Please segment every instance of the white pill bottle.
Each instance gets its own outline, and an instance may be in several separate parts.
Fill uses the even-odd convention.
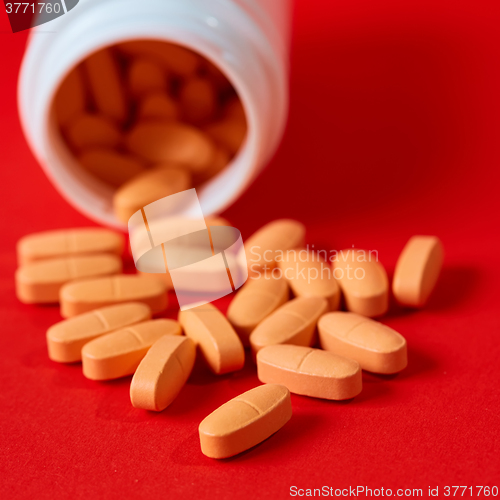
[[[52,103],[57,89],[69,71],[92,53],[104,47],[136,39],[150,39],[171,42],[194,50],[216,65],[230,81],[241,99],[246,115],[248,130],[245,141],[231,163],[219,174],[197,189],[204,215],[218,213],[235,201],[263,167],[277,148],[285,127],[288,103],[288,58],[292,0],[81,0],[68,14],[35,29],[44,32],[31,35],[21,68],[18,93],[21,122],[29,144],[45,173],[67,201],[90,218],[102,224],[124,229],[124,225],[117,220],[112,209],[112,191],[79,166],[60,135],[54,115]]]

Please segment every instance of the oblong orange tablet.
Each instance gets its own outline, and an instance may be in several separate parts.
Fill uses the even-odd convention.
[[[218,91],[222,93],[227,92],[232,90],[232,86],[230,82],[222,71],[215,65],[207,60],[203,60],[203,71],[214,85]]]
[[[17,249],[18,264],[22,265],[44,259],[58,258],[68,256],[77,256],[90,255],[100,253],[109,253],[119,255],[123,252],[124,244],[124,238],[121,234],[102,228],[75,228],[35,233],[23,237],[18,241],[16,251]]]
[[[160,280],[144,276],[130,275],[118,275],[104,278],[82,280],[64,285],[60,291],[61,315],[67,318],[109,305],[133,301],[142,302],[149,306],[153,314],[163,311],[167,306],[167,300],[166,285]]]
[[[64,127],[74,118],[84,112],[86,104],[85,88],[84,86],[80,67],[75,67],[67,74],[56,92],[54,100],[54,106],[56,117],[60,125]]]
[[[214,86],[207,78],[195,77],[186,81],[182,87],[179,94],[179,99],[184,119],[189,122],[196,124],[200,124],[209,120],[213,117],[216,112],[217,106],[217,97]]]
[[[334,275],[338,282],[343,293],[347,309],[352,312],[370,317],[374,317],[382,315],[387,311],[389,302],[389,284],[386,271],[376,256],[366,250],[348,249],[339,252],[333,263]]]
[[[216,216],[209,216],[205,217],[205,222],[208,227],[215,226],[231,226],[231,223],[226,219],[222,217]]]
[[[59,301],[59,293],[62,286],[67,283],[77,279],[105,276],[122,273],[122,261],[118,256],[107,254],[97,254],[90,256],[69,257],[60,259],[48,259],[24,265],[17,269],[15,276],[17,298],[24,303],[54,303]]]
[[[264,270],[273,269],[276,265],[276,259],[282,257],[287,250],[298,248],[304,246],[305,230],[305,226],[301,223],[297,221],[289,219],[279,219],[265,225],[252,235],[245,243],[245,248],[246,260],[249,271],[249,276],[253,276]]]
[[[131,403],[136,408],[154,411],[162,411],[175,399],[189,377],[195,361],[196,353],[196,346],[189,337],[165,335],[155,342],[140,363],[132,379],[130,390]]]
[[[285,253],[282,260],[277,263],[282,272],[284,277],[288,282],[295,296],[300,297],[323,297],[327,299],[330,311],[339,309],[341,291],[338,284],[333,275],[331,266],[321,259],[321,257],[316,253],[303,249],[301,250],[295,250]]]
[[[288,300],[289,292],[286,280],[263,274],[259,279],[249,279],[246,283],[236,294],[229,306],[227,313],[227,318],[233,326],[245,346],[249,346],[249,336],[256,326]]]
[[[192,339],[199,348],[210,369],[216,374],[222,374],[242,369],[244,362],[244,348],[239,338],[229,322],[226,318],[217,308],[210,304],[205,304],[194,308],[179,312],[178,319],[186,335]]]
[[[114,148],[119,146],[122,139],[120,131],[114,123],[104,116],[93,114],[84,113],[74,118],[69,124],[66,130],[66,137],[70,145],[73,150],[79,152],[87,148],[97,147]]]
[[[126,223],[133,214],[145,206],[161,198],[189,189],[191,183],[190,174],[186,169],[180,168],[175,168],[177,165],[164,165],[144,172],[123,185],[116,191],[113,197],[113,205],[114,211],[118,219]]]
[[[119,50],[128,55],[153,57],[164,64],[165,68],[181,76],[187,77],[193,75],[197,72],[200,62],[199,56],[190,50],[175,44],[153,40],[133,40],[119,44]]]
[[[172,279],[170,273],[168,269],[163,273],[148,273],[139,271],[139,274],[161,280],[166,285],[167,289],[174,289]],[[207,227],[216,226],[231,226],[231,223],[225,219],[221,217],[215,216],[209,216],[205,218],[205,222]],[[191,221],[182,218],[178,220],[173,219],[168,224],[179,224],[185,227]],[[199,291],[199,280],[198,280],[194,291]],[[213,273],[213,277],[218,277],[217,272]],[[207,266],[205,270],[210,271],[210,266]],[[189,250],[193,252],[193,249]]]
[[[138,272],[139,275],[149,277],[152,279],[157,279],[164,283],[164,286],[165,284],[167,290],[170,290],[174,288],[170,273],[169,274],[168,270],[164,273],[150,273],[139,271]]]
[[[102,49],[86,58],[83,64],[87,75],[87,80],[94,103],[99,112],[113,120],[121,123],[127,118],[128,112],[128,107],[122,83],[118,65],[112,53],[109,49]]]
[[[353,398],[362,391],[362,375],[359,363],[353,360],[323,350],[300,346],[283,344],[265,347],[257,353],[257,367],[259,380],[264,383],[280,384],[285,386],[293,393],[312,397],[335,400],[343,400]]]
[[[139,102],[137,113],[138,118],[143,119],[154,119],[175,120],[179,118],[179,107],[177,102],[164,92],[155,92],[145,95]]]
[[[133,156],[121,153],[113,149],[105,148],[91,148],[82,152],[78,159],[82,166],[97,177],[111,186],[118,187],[145,171],[145,166],[143,162]]]
[[[282,385],[266,384],[250,390],[225,403],[205,418],[200,424],[199,429],[200,441],[202,453],[211,458],[221,459],[236,455],[260,443],[276,432],[288,422],[292,415],[291,399],[289,390]]]
[[[208,168],[212,163],[216,149],[210,138],[198,129],[188,125],[173,121],[144,121],[139,123],[126,135],[126,145],[129,151],[140,156],[149,161],[157,163],[170,162],[184,165],[194,172],[199,172]]]
[[[212,164],[204,171],[195,175],[193,179],[193,184],[198,184],[204,182],[209,179],[215,176],[223,170],[229,163],[231,159],[229,152],[225,148],[221,147],[217,147],[214,156]]]
[[[101,336],[85,344],[82,349],[82,366],[85,377],[94,380],[108,380],[123,377],[134,373],[139,364],[153,344],[164,335],[181,335],[181,327],[176,321],[168,319],[158,319],[144,322]]]
[[[246,121],[246,114],[243,105],[241,101],[237,96],[227,102],[224,108],[224,116],[227,118],[233,118],[238,119],[242,121]]]
[[[140,323],[151,318],[151,310],[146,304],[130,302],[122,304],[101,308],[60,322],[49,328],[46,334],[49,358],[54,361],[64,363],[76,362],[81,360],[81,349],[88,342],[100,336],[136,323]]]
[[[427,301],[436,283],[440,273],[444,258],[444,252],[442,243],[436,236],[413,236],[407,243],[399,257],[395,269],[392,287],[393,293],[397,301],[402,305],[414,307],[422,307]]]
[[[137,97],[154,91],[165,91],[167,87],[167,77],[163,68],[152,59],[139,57],[133,60],[128,68],[127,81],[128,87],[132,95]]]
[[[308,346],[312,345],[318,319],[328,310],[328,304],[326,299],[318,297],[300,297],[287,302],[262,321],[252,332],[249,339],[254,354],[264,347],[269,345],[284,344],[291,344],[304,346]]]
[[[204,132],[219,145],[224,147],[233,155],[238,152],[243,143],[247,133],[247,128],[246,121],[239,118],[232,117],[228,117],[215,121],[204,127]]]
[[[319,336],[321,347],[336,354],[356,360],[363,369],[376,373],[387,374],[397,373],[407,366],[407,346],[405,338],[394,330],[378,322],[357,314],[344,312],[332,312],[321,317],[318,323]]]

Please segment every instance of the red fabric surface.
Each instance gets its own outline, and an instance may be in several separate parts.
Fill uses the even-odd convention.
[[[284,141],[267,170],[224,215],[247,237],[257,228],[276,217],[292,217],[307,223],[307,243],[326,249],[351,247],[375,249],[391,275],[400,250],[412,234],[434,234],[443,239],[447,257],[436,291],[425,310],[406,311],[393,304],[383,322],[401,332],[409,343],[409,367],[396,377],[365,375],[362,395],[348,402],[329,402],[292,395],[294,416],[282,430],[259,446],[232,459],[217,462],[201,455],[197,432],[198,422],[222,403],[259,383],[251,362],[240,372],[218,378],[198,369],[173,405],[159,415],[137,410],[129,402],[129,379],[99,384],[83,378],[80,365],[64,366],[51,362],[46,355],[45,330],[60,318],[58,308],[21,305],[14,296],[15,243],[23,234],[54,228],[89,225],[89,221],[65,203],[38,167],[22,136],[16,109],[16,79],[27,35],[10,33],[5,12],[0,13],[1,68],[0,91],[1,196],[0,321],[2,333],[0,388],[0,497],[5,498],[250,498],[286,498],[292,485],[302,488],[365,486],[377,488],[424,488],[432,487],[450,485],[499,485],[499,283],[498,238],[500,38],[498,1],[376,0],[297,0],[292,49],[290,118]],[[176,314],[173,296],[169,316]],[[229,300],[217,304],[225,311]]]

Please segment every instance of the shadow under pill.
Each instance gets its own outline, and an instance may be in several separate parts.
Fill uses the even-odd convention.
[[[385,377],[397,378],[402,380],[407,378],[414,377],[427,372],[435,371],[439,365],[435,359],[429,356],[429,354],[418,349],[410,345],[408,347],[408,366],[398,374],[386,376]]]
[[[476,295],[481,278],[481,272],[476,268],[464,266],[444,266],[435,288],[432,293],[427,304],[424,308],[429,311],[440,311],[457,307],[467,301],[470,297]]]
[[[187,465],[191,467],[202,466],[211,466],[218,461],[216,461],[203,455],[200,448],[200,441],[198,431],[198,424],[193,424],[193,432],[188,435],[190,436],[181,441],[173,450],[169,458],[173,463],[181,465]]]
[[[336,401],[332,401],[335,405],[342,406],[348,406],[352,407],[367,403],[371,406],[374,404],[384,403],[383,406],[386,406],[387,396],[390,396],[393,391],[388,384],[378,383],[380,382],[384,382],[388,379],[377,379],[373,374],[363,371],[362,378],[363,376],[363,384],[362,391],[356,396],[348,400]]]
[[[291,415],[293,416],[283,427],[263,441],[249,449],[242,452],[234,456],[223,459],[212,459],[206,456],[201,452],[199,435],[197,430],[198,424],[194,426],[196,430],[185,439],[172,451],[171,458],[173,462],[181,465],[198,466],[213,466],[217,464],[234,463],[242,463],[257,459],[262,456],[278,455],[282,458],[288,456],[294,456],[292,452],[303,441],[309,442],[310,438],[309,430],[321,429],[321,424],[324,423],[325,418],[317,414],[311,413],[299,413]]]
[[[289,421],[280,429],[263,441],[239,454],[219,461],[223,463],[235,462],[235,463],[248,461],[258,459],[262,456],[279,455],[280,459],[287,456],[293,456],[302,441],[308,442],[311,436],[310,432],[321,428],[321,424],[324,423],[325,418],[317,413],[294,413]],[[332,419],[328,419],[330,425]]]
[[[242,369],[222,375],[216,375],[210,370],[199,349],[197,350],[195,363],[187,384],[198,385],[207,385],[222,381],[238,379],[245,379],[250,376],[254,376],[256,373],[256,366],[252,359],[249,351],[245,351],[245,363]]]
[[[99,395],[99,399],[95,413],[96,418],[103,420],[134,423],[146,421],[150,419],[149,412],[144,412],[133,407],[130,401],[130,390],[131,376],[127,376],[118,379],[105,381],[87,381],[95,386],[95,390]]]
[[[186,384],[171,404],[165,410],[157,413],[158,417],[168,419],[173,419],[179,417],[185,417],[189,412],[203,407],[207,407],[207,415],[227,401],[221,399],[218,395],[220,392],[215,385],[211,388],[207,388],[203,386],[197,386]]]
[[[197,348],[195,362],[191,373],[188,379],[188,383],[194,385],[209,385],[221,380],[221,377],[227,377],[227,375],[216,375],[212,373],[202,355],[199,348]]]

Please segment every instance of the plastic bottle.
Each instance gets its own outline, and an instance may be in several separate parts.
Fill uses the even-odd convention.
[[[23,61],[19,82],[18,97],[21,120],[28,142],[43,169],[59,191],[72,205],[92,219],[106,225],[124,228],[114,215],[111,202],[112,190],[104,186],[78,167],[57,129],[52,110],[52,101],[61,81],[72,68],[92,53],[104,47],[136,39],[151,39],[168,41],[190,48],[214,63],[228,77],[244,105],[248,127],[247,139],[229,166],[197,190],[204,214],[208,215],[219,212],[236,200],[273,154],[281,138],[286,121],[288,101],[288,58],[291,0],[81,0],[77,6],[65,15],[37,29],[41,31],[50,29],[51,33],[32,33]]]

